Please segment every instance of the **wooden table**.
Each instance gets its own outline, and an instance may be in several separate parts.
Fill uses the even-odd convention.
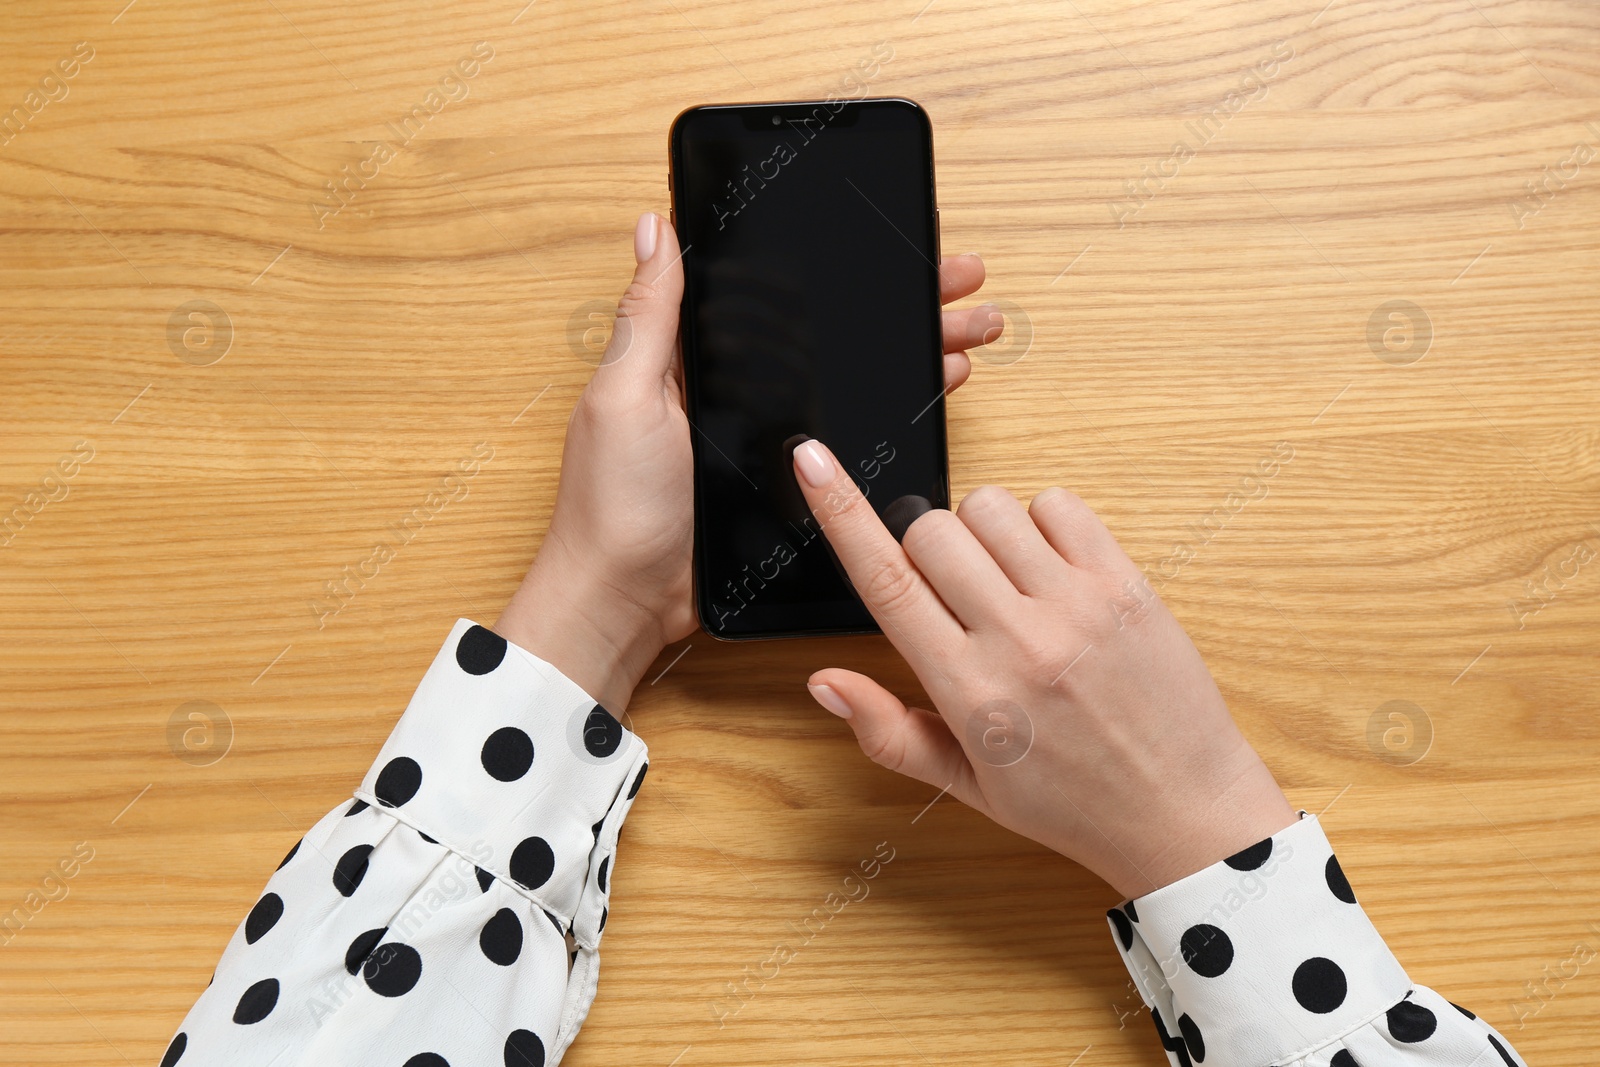
[[[0,913],[52,895],[0,949],[0,1061],[23,1065],[153,1063],[286,846],[356,784],[454,618],[493,619],[535,552],[553,500],[564,424],[630,267],[631,224],[642,209],[666,210],[665,129],[680,108],[705,101],[824,97],[883,41],[893,54],[861,92],[917,98],[935,119],[945,249],[982,251],[1017,338],[949,404],[956,492],[994,481],[1027,495],[1056,482],[1081,492],[1158,582],[1293,801],[1323,815],[1366,908],[1415,978],[1483,1014],[1542,1067],[1593,1063],[1600,965],[1572,962],[1600,945],[1600,669],[1600,299],[1600,7],[1576,0],[1061,2],[580,3],[63,0],[7,6],[0,105],[25,109],[0,146],[0,462],[3,598]],[[1103,925],[1113,893],[1078,867],[870,764],[800,683],[828,663],[873,671],[907,695],[916,683],[879,639],[726,647],[700,635],[667,650],[630,711],[656,766],[624,837],[601,993],[570,1064],[1158,1064],[1160,1054]],[[882,841],[896,859],[855,903],[719,1027],[716,1005]],[[334,615],[312,605],[477,447],[493,460]],[[1287,448],[1270,479],[1244,480]]]

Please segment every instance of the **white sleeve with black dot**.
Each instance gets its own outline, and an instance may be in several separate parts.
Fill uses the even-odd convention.
[[[645,744],[557,669],[480,626],[460,620],[353,798],[325,816],[290,851],[231,940],[213,976],[167,1049],[161,1067],[226,1064],[233,1067],[532,1067],[556,1064],[581,1026],[594,996],[617,835],[647,770]]]
[[[1174,1067],[1526,1067],[1521,1058],[1492,1027],[1425,987],[1413,985],[1359,904],[1315,816],[1303,815],[1294,825],[1208,868],[1107,912],[1115,941]]]

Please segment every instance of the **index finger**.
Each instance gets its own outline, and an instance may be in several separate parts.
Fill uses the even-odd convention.
[[[814,440],[806,440],[795,448],[793,460],[802,493],[866,607],[883,628],[886,636],[914,667],[936,663],[936,658],[966,632],[885,526],[852,479],[826,447]]]

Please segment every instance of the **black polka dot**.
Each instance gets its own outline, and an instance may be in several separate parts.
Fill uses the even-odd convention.
[[[644,763],[641,767],[630,787],[627,797],[630,800],[634,799],[637,795],[648,770],[648,763]]]
[[[1134,902],[1130,900],[1125,906],[1125,910],[1127,915],[1130,920],[1136,923],[1139,921],[1136,908]]]
[[[386,997],[399,997],[409,992],[417,983],[421,976],[422,964],[420,955],[413,947],[397,942],[381,944],[367,959],[362,970],[362,977],[372,991]]]
[[[431,1052],[426,1052],[415,1055],[406,1061],[403,1067],[450,1067],[448,1061],[441,1055]]]
[[[1124,951],[1131,950],[1134,938],[1134,932],[1125,914],[1120,909],[1114,908],[1105,913],[1115,929]]]
[[[1225,862],[1228,866],[1241,871],[1255,870],[1265,864],[1273,852],[1273,841],[1269,837],[1227,858]]]
[[[1453,1002],[1449,1002],[1456,1010],[1469,1019],[1476,1019],[1477,1017],[1473,1012]]]
[[[503,908],[490,918],[480,931],[479,944],[484,956],[497,965],[510,967],[520,955],[523,942],[523,928],[515,912],[508,908]]]
[[[353,847],[344,853],[337,862],[333,874],[333,883],[338,892],[345,897],[351,897],[366,875],[370,854],[373,849],[373,845],[359,845]]]
[[[373,791],[380,804],[389,807],[400,807],[413,798],[419,789],[422,781],[422,770],[416,761],[408,757],[397,757],[389,762],[380,773]]]
[[[551,876],[554,866],[554,856],[550,846],[543,838],[535,836],[525,839],[514,849],[510,862],[510,876],[524,888],[533,889],[543,885]]]
[[[545,1060],[545,1049],[542,1040],[531,1031],[518,1029],[510,1034],[505,1043],[503,1056],[505,1067],[543,1067]]]
[[[534,747],[530,738],[523,730],[508,726],[495,731],[486,739],[481,752],[481,762],[487,772],[494,778],[503,782],[516,781],[526,774],[534,759]]]
[[[357,814],[365,810],[370,806],[364,800],[356,799],[344,814],[344,817],[349,817]]]
[[[438,844],[437,840],[429,835],[418,831],[420,838],[427,843],[432,844]]]
[[[302,842],[298,840],[280,862],[277,869],[280,870],[290,862],[296,854]]]
[[[494,879],[491,873],[481,868],[475,868],[476,878],[482,892],[487,893]]]
[[[608,908],[603,908],[602,913],[597,928],[597,932],[603,931],[606,925],[608,917]]]
[[[1330,890],[1337,899],[1349,904],[1356,904],[1357,900],[1336,856],[1330,856],[1325,867],[1325,877]]]
[[[601,820],[596,822],[591,828],[596,842],[597,842],[604,823],[604,816]]]
[[[1191,1057],[1197,1062],[1203,1062],[1205,1054],[1205,1048],[1203,1036],[1199,1028],[1187,1014],[1181,1014],[1178,1019],[1178,1025],[1185,1045]]]
[[[1308,1011],[1319,1014],[1326,1014],[1335,1010],[1344,1002],[1347,992],[1347,981],[1343,970],[1331,960],[1321,957],[1313,957],[1300,964],[1293,975],[1292,984],[1293,993],[1298,1003]]]
[[[504,659],[507,649],[506,639],[481,626],[474,625],[461,636],[456,651],[457,664],[467,673],[473,675],[485,675],[497,668]]]
[[[1228,970],[1234,958],[1234,947],[1228,935],[1219,928],[1206,924],[1198,924],[1186,930],[1180,938],[1180,950],[1185,963],[1200,976],[1211,978],[1218,977]]]
[[[1437,1018],[1431,1010],[1408,1000],[1402,1000],[1386,1012],[1386,1022],[1391,1035],[1398,1041],[1405,1043],[1415,1043],[1425,1040],[1433,1034],[1437,1027]]]
[[[1169,1034],[1157,1009],[1152,1006],[1151,1011],[1151,1018],[1161,1041],[1163,1048],[1174,1055],[1180,1067],[1192,1067],[1192,1061],[1181,1037],[1174,1037]]]
[[[622,738],[622,725],[606,708],[596,704],[587,717],[583,731],[583,739],[586,750],[595,758],[605,758],[614,754],[620,746]]]
[[[249,987],[241,997],[234,1012],[233,1020],[236,1024],[247,1025],[256,1023],[266,1018],[275,1007],[279,994],[279,981],[269,978],[258,982]]]
[[[281,897],[274,893],[267,893],[259,899],[245,920],[245,935],[247,944],[253,944],[273,928],[283,914],[284,906]]]
[[[559,919],[549,912],[545,910],[544,915],[554,927],[557,933],[565,934],[562,925]]]
[[[1330,1061],[1330,1067],[1360,1067],[1359,1063],[1348,1050],[1338,1050],[1333,1056]]]
[[[1488,1035],[1489,1044],[1500,1057],[1508,1067],[1519,1067],[1503,1045],[1493,1034]]]
[[[181,1031],[173,1038],[161,1060],[159,1067],[174,1067],[179,1061],[187,1047],[187,1034]]]
[[[353,976],[360,971],[368,958],[387,932],[387,927],[369,930],[357,936],[347,948],[344,959],[345,970]]]
[[[599,889],[604,893],[607,889],[607,882],[610,856],[603,858],[599,868],[597,877]]]

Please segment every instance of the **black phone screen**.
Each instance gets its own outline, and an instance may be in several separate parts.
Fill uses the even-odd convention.
[[[791,454],[801,435],[819,439],[833,451],[879,513],[899,496],[918,495],[940,508],[949,506],[937,261],[939,257],[930,125],[922,109],[906,99],[699,107],[680,114],[670,136],[674,208],[685,273],[682,331],[688,408],[695,454],[697,603],[703,627],[714,637],[741,638],[876,632],[877,627],[855,594],[794,483]]]

